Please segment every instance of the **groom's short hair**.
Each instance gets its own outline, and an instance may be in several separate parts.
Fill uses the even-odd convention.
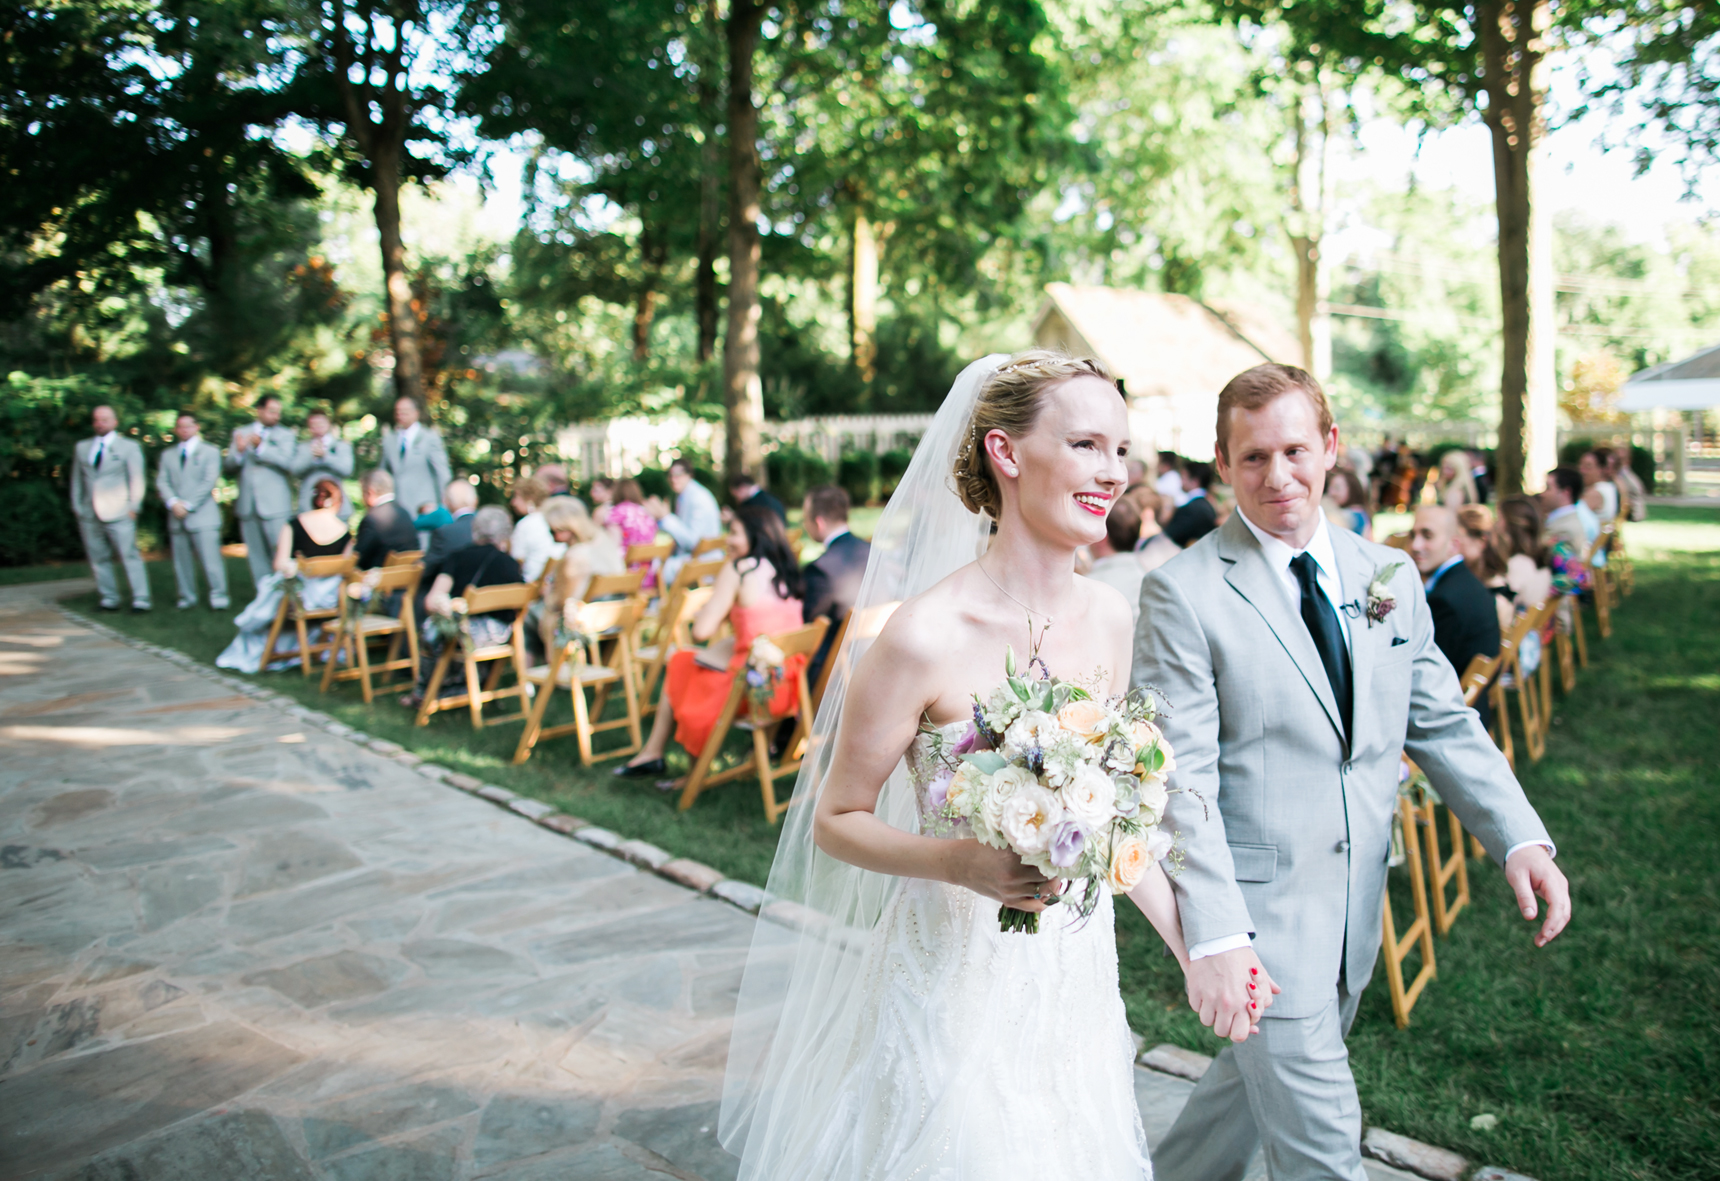
[[[1275,363],[1263,363],[1238,374],[1220,391],[1216,422],[1216,450],[1229,461],[1228,444],[1231,409],[1257,410],[1292,390],[1300,390],[1310,398],[1316,410],[1322,439],[1329,434],[1334,422],[1329,403],[1317,379],[1299,367]]]

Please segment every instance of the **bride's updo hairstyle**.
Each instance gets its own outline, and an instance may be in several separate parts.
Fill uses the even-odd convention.
[[[1041,409],[1043,392],[1074,377],[1093,376],[1115,386],[1115,381],[1100,361],[1092,358],[1076,358],[1055,350],[1037,349],[1016,354],[990,376],[979,394],[953,466],[955,490],[968,511],[985,514],[995,521],[1001,518],[1002,500],[1000,488],[982,441],[993,429],[1018,439],[1032,430]]]

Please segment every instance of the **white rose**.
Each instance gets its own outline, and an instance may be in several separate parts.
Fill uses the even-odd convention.
[[[1168,793],[1162,775],[1155,775],[1142,781],[1139,795],[1140,807],[1140,817],[1146,824],[1157,824],[1162,820],[1165,807],[1168,801]]]
[[[1111,778],[1095,766],[1083,765],[1075,773],[1070,783],[1061,790],[1061,802],[1072,818],[1088,833],[1096,832],[1111,821],[1116,803],[1116,788]]]
[[[1038,711],[1024,711],[1008,728],[1004,734],[1002,752],[1008,759],[1024,758],[1028,751],[1036,747],[1042,748],[1052,742],[1060,734],[1061,729],[1054,715]]]
[[[987,785],[986,775],[970,762],[963,761],[957,770],[950,784],[947,795],[947,806],[956,814],[962,816],[972,815],[979,800],[983,798]]]
[[[1146,838],[1148,855],[1151,863],[1157,863],[1170,853],[1174,844],[1174,837],[1162,828],[1155,828]]]
[[[1052,830],[1062,818],[1062,809],[1051,792],[1033,783],[1014,792],[1002,805],[1000,820],[997,830],[1015,851],[1027,857],[1037,856],[1047,850]]]
[[[988,833],[1002,834],[1002,819],[1005,807],[1014,796],[1029,788],[1038,789],[1037,781],[1031,773],[1024,768],[1012,764],[1004,767],[989,777],[984,794],[972,814]]]

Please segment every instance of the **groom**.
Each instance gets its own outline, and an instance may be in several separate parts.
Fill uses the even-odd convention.
[[[1185,863],[1174,885],[1189,953],[1188,996],[1204,1023],[1235,1042],[1220,1053],[1152,1158],[1158,1181],[1237,1181],[1262,1143],[1273,1181],[1365,1180],[1360,1155],[1361,1113],[1343,1042],[1379,952],[1391,817],[1396,803],[1400,752],[1406,749],[1465,827],[1502,863],[1526,920],[1536,917],[1536,893],[1547,901],[1547,918],[1534,942],[1542,947],[1562,930],[1571,912],[1566,880],[1553,863],[1553,845],[1506,763],[1462,698],[1456,674],[1436,646],[1425,594],[1409,556],[1331,527],[1320,510],[1325,477],[1338,457],[1338,432],[1319,383],[1300,368],[1266,363],[1238,375],[1219,394],[1217,468],[1236,493],[1237,510],[1220,530],[1146,577],[1132,679],[1161,690],[1171,706],[1163,728],[1178,756],[1168,816],[1185,845]],[[1268,1011],[1260,997],[1275,984],[1282,990]]]

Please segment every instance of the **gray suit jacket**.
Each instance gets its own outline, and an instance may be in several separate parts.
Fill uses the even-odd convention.
[[[1546,831],[1473,709],[1463,705],[1456,674],[1434,643],[1432,621],[1419,577],[1406,555],[1335,528],[1331,533],[1345,601],[1362,605],[1376,570],[1403,561],[1391,584],[1398,606],[1376,627],[1362,617],[1349,619],[1354,704],[1352,741],[1343,734],[1340,714],[1313,640],[1238,511],[1223,527],[1147,576],[1143,585],[1132,680],[1162,690],[1171,705],[1163,726],[1177,759],[1171,786],[1199,794],[1172,794],[1167,813],[1184,846],[1184,867],[1173,879],[1185,936],[1191,945],[1248,931],[1263,963],[1284,991],[1272,1008],[1274,1017],[1311,1017],[1336,997],[1341,973],[1353,992],[1367,985],[1381,941],[1381,910],[1401,753],[1406,748],[1444,800],[1497,861],[1515,844],[1548,839]]]
[[[221,525],[220,510],[212,495],[221,474],[222,459],[219,450],[200,438],[190,456],[181,464],[180,444],[176,443],[162,452],[159,458],[156,487],[163,504],[169,506],[168,520],[170,531],[188,531],[219,529]],[[184,502],[189,510],[186,518],[180,519],[171,512],[171,502],[176,499]]]
[[[410,514],[416,515],[421,505],[427,503],[440,503],[445,488],[451,477],[445,446],[438,432],[421,424],[404,457],[400,453],[399,442],[395,428],[385,428],[382,434],[380,464],[394,479],[396,500]]]
[[[295,511],[291,477],[296,449],[296,437],[291,429],[277,424],[264,432],[261,442],[240,454],[230,446],[224,457],[224,471],[237,477],[239,493],[236,509],[240,517],[270,518],[292,516]],[[246,432],[261,429],[254,423],[241,429]]]
[[[317,480],[326,476],[341,482],[351,477],[355,466],[353,450],[350,443],[331,435],[326,437],[327,449],[321,460],[313,456],[311,439],[301,440],[297,445],[292,466],[292,474],[299,480],[298,511],[302,512],[311,510]],[[349,499],[346,503],[346,515],[350,515],[352,509]]]
[[[143,451],[137,442],[116,432],[111,443],[102,455],[99,469],[91,464],[96,442],[93,437],[75,444],[70,498],[75,513],[80,519],[112,522],[127,518],[141,510],[146,487],[146,465]]]

